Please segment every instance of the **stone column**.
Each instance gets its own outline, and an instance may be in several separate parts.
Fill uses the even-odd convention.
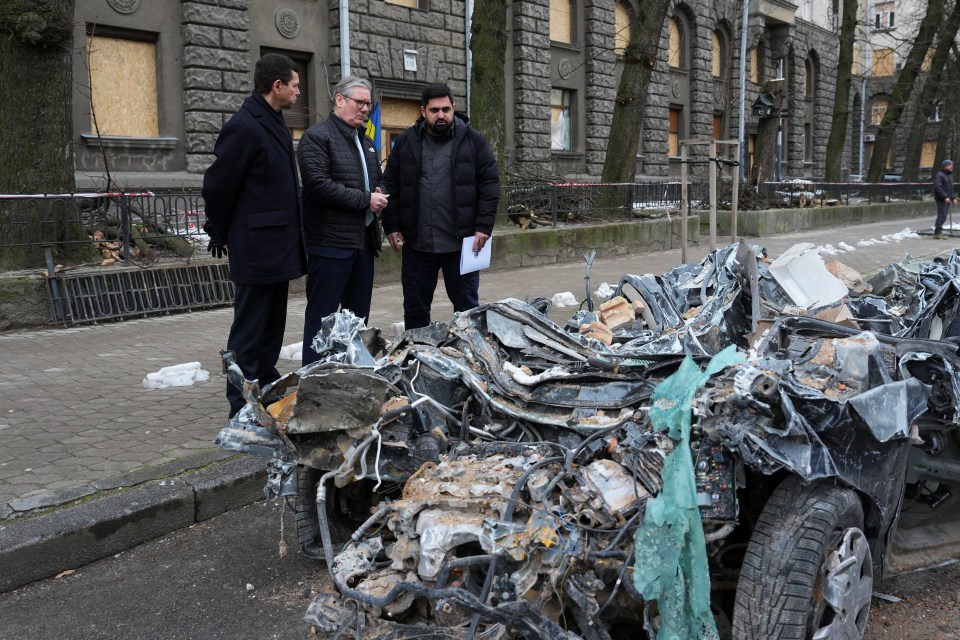
[[[550,94],[551,84],[550,71],[549,0],[519,0],[513,4],[514,91],[515,159],[521,171],[539,175],[548,173],[551,168],[550,135]]]
[[[585,49],[586,71],[585,86],[586,156],[585,161],[587,175],[601,176],[613,117],[614,101],[616,96],[617,80],[615,76],[616,54],[614,50],[614,0],[584,0],[585,26]]]
[[[252,77],[253,61],[250,50],[248,0],[191,0],[182,3],[183,52],[186,166],[189,172],[202,173],[214,160],[213,149],[220,128],[240,107],[244,99],[253,90]]]

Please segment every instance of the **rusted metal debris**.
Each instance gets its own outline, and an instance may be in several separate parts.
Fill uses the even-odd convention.
[[[347,312],[328,318],[314,344],[325,358],[260,390],[254,382],[239,380],[249,404],[217,437],[221,448],[271,457],[270,494],[294,498],[304,551],[327,561],[336,589],[315,599],[305,618],[319,629],[377,638],[616,638],[627,628],[651,638],[666,630],[699,628],[704,637],[729,637],[736,607],[715,606],[711,620],[673,612],[667,598],[643,602],[638,529],[651,535],[647,504],[668,492],[693,505],[692,563],[719,594],[735,589],[743,549],[765,500],[785,477],[841,485],[863,496],[866,564],[879,576],[903,490],[908,447],[954,427],[960,419],[957,341],[960,337],[960,259],[891,265],[867,284],[836,264],[832,270],[857,283],[858,291],[823,308],[799,308],[772,274],[762,250],[742,244],[714,251],[698,264],[682,265],[660,276],[625,274],[611,299],[592,311],[580,311],[562,328],[528,303],[504,299],[455,316],[452,322],[407,332],[388,346]],[[689,359],[703,364],[725,358],[676,408],[657,388]],[[675,409],[686,419],[686,436],[654,424],[650,412]],[[676,452],[691,463],[689,478],[668,477],[664,462]],[[825,638],[845,623],[818,617]]]

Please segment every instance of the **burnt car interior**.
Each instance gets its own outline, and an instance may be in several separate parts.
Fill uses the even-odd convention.
[[[224,355],[229,377],[243,392],[248,405],[216,437],[221,448],[270,458],[266,494],[286,500],[294,512],[301,551],[326,563],[332,581],[304,613],[307,623],[336,637],[497,639],[741,638],[863,638],[874,588],[884,575],[926,566],[960,554],[960,440],[957,429],[960,388],[960,254],[922,263],[908,257],[855,284],[849,269],[826,266],[810,246],[793,247],[789,260],[770,260],[761,248],[739,243],[712,252],[700,263],[682,265],[662,275],[624,275],[610,298],[595,306],[588,300],[562,325],[550,320],[548,300],[500,300],[454,316],[450,322],[404,332],[390,343],[347,311],[327,317],[312,346],[322,359],[262,389]]]

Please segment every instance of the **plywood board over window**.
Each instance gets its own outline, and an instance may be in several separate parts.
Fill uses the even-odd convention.
[[[574,16],[573,4],[573,0],[550,0],[550,22],[549,31],[551,41],[562,43],[571,44],[574,42],[573,20]]]
[[[923,168],[933,168],[936,154],[937,143],[936,140],[927,140],[922,142],[921,150],[920,167]]]
[[[628,9],[623,3],[618,1],[615,5],[615,22],[614,47],[616,55],[623,55],[629,42],[631,17]]]
[[[154,42],[91,34],[86,37],[90,75],[91,115],[91,132],[106,136],[141,137],[159,137],[156,62],[156,46]]]
[[[873,55],[873,60],[872,75],[879,77],[892,75],[894,71],[894,53],[892,49],[886,48],[879,48],[874,50]]]
[[[385,0],[387,3],[392,4],[399,5],[415,9],[419,7],[418,0]]]

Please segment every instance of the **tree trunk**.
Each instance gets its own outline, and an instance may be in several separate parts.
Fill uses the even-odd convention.
[[[631,21],[629,41],[624,52],[622,74],[614,107],[614,112],[602,175],[602,182],[618,183],[633,182],[636,176],[636,160],[641,126],[648,88],[659,50],[661,32],[670,4],[668,0],[650,0],[641,3],[636,19]]]
[[[0,84],[4,89],[0,94],[0,186],[0,194],[67,193],[75,192],[72,114],[73,77],[72,73],[74,0],[0,0]],[[38,247],[9,247],[25,241],[19,229],[36,227],[38,211],[51,211],[48,201],[24,202],[8,201],[1,205],[0,215],[19,224],[5,226],[0,247],[7,246],[0,254],[0,268],[28,268],[43,264],[43,254]],[[57,239],[78,241],[57,246],[59,259],[74,262],[88,260],[97,256],[92,244],[87,242],[81,226],[67,223],[54,212],[48,215],[57,219]]]
[[[939,94],[943,99],[941,104],[945,106],[947,101],[952,98],[945,88],[944,68],[950,56],[950,50],[960,27],[960,2],[956,2],[950,15],[937,35],[938,43],[919,97],[910,130],[903,170],[903,180],[909,182],[918,180],[920,159],[925,129],[933,108],[935,97]]]
[[[840,32],[840,45],[837,73],[835,98],[830,135],[827,141],[825,178],[825,182],[840,182],[841,172],[850,114],[850,96],[853,53],[858,6],[857,0],[844,0],[843,5],[843,13]]]
[[[750,181],[758,186],[765,181],[777,180],[776,171],[778,135],[781,125],[779,113],[782,108],[785,86],[783,81],[765,83],[761,88],[761,93],[766,93],[770,95],[774,103],[775,113],[772,117],[763,118],[758,123],[753,165],[751,169]]]
[[[868,172],[868,181],[876,182],[881,180],[886,169],[887,160],[893,137],[905,108],[924,59],[933,42],[943,15],[944,0],[929,0],[926,13],[922,21],[903,67],[898,75],[892,91],[890,101],[878,130]]]
[[[506,0],[475,0],[472,19],[470,48],[472,57],[471,80],[471,101],[470,110],[471,124],[484,135],[496,158],[502,181],[505,174],[504,149],[504,139],[506,100],[505,92],[506,10]]]

